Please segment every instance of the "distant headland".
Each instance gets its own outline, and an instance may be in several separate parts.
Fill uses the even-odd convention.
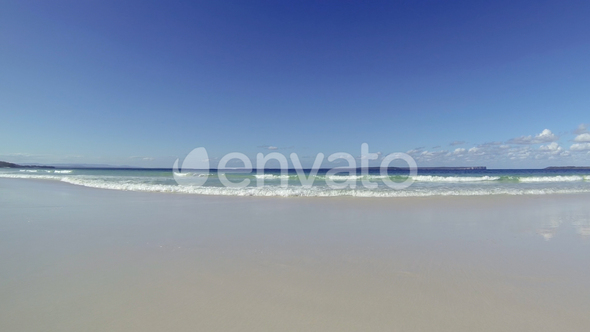
[[[590,166],[553,166],[545,168],[547,170],[590,170]]]
[[[48,166],[40,166],[34,165],[36,166],[30,165],[20,165],[12,163],[1,161],[0,162],[0,168],[36,168],[49,169],[53,169],[56,167]]]
[[[487,170],[487,166],[469,166],[465,167],[418,167],[418,171],[454,171]],[[8,162],[0,161],[0,168],[27,168],[50,169],[54,169],[57,168],[53,166],[35,165],[21,165]],[[128,166],[93,165],[68,165],[72,168],[85,168],[94,169],[113,168],[113,167],[121,169],[135,169],[134,167]],[[590,170],[590,166],[552,166],[544,168],[544,170]],[[399,171],[410,170],[406,167],[388,167],[389,170],[393,171],[397,170]],[[380,167],[369,167],[369,170],[378,171]],[[276,169],[270,168],[266,170],[274,170]]]
[[[419,172],[420,171],[456,171],[477,170],[487,170],[487,166],[469,166],[467,167],[418,167]],[[389,170],[409,170],[409,168],[407,167],[388,167]],[[377,167],[369,167],[370,170],[378,170],[381,168]]]
[[[453,171],[474,170],[487,170],[487,166],[475,166],[471,167],[418,167],[418,170],[431,170],[438,171],[436,170]]]

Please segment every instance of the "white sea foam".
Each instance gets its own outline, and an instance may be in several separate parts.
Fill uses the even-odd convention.
[[[217,187],[198,187],[155,184],[133,183],[117,183],[98,180],[88,180],[77,178],[71,178],[65,177],[62,181],[73,184],[96,188],[118,190],[150,192],[212,195],[235,196],[269,196],[292,197],[300,196],[305,197],[336,197],[341,196],[364,197],[420,197],[443,196],[478,196],[501,195],[534,195],[557,194],[590,193],[590,188],[577,188],[573,189],[553,188],[534,189],[500,188],[485,189],[481,188],[463,189],[419,189],[398,191],[392,190],[383,190],[349,189],[341,190],[317,187],[313,188],[292,187],[284,188],[273,186],[237,188]]]
[[[257,175],[253,175],[258,179],[266,179],[270,180],[283,179],[297,178],[297,176],[295,175],[284,175],[266,174],[255,174]]]
[[[325,176],[324,178],[341,181],[348,180],[358,180],[367,179],[367,180],[376,179],[374,180],[386,178],[388,176],[374,175],[338,175],[337,174],[333,175]]]
[[[44,175],[24,174],[0,174],[0,178],[5,178],[26,179],[32,179],[53,180],[59,180],[62,178],[60,177],[49,175]]]
[[[583,181],[587,178],[584,176],[579,176],[575,175],[577,176],[554,176],[532,177],[520,177],[517,179],[521,182],[570,182]]]
[[[177,172],[173,172],[174,176],[181,177],[207,177],[212,174],[206,173],[200,173],[182,172],[183,173]]]
[[[7,178],[32,179],[55,180],[81,186],[104,189],[149,192],[210,195],[241,196],[276,196],[289,197],[293,196],[318,197],[350,196],[355,197],[419,197],[442,196],[477,196],[500,195],[534,195],[555,194],[590,193],[590,186],[578,185],[576,187],[566,186],[557,187],[553,184],[548,187],[532,189],[530,185],[514,183],[506,185],[499,183],[493,186],[480,187],[473,185],[466,187],[411,187],[405,190],[377,189],[371,190],[360,187],[356,189],[333,189],[323,186],[308,188],[303,188],[299,186],[292,186],[285,188],[269,185],[262,187],[231,188],[207,186],[181,186],[173,184],[155,183],[163,179],[148,177],[90,176],[41,175],[37,174],[10,173],[0,173],[0,177]]]
[[[424,176],[417,176],[411,177],[413,180],[423,182],[445,182],[450,183],[457,182],[469,182],[492,181],[496,181],[502,179],[498,176],[463,177],[447,176],[435,176],[428,175]],[[316,179],[323,180],[328,179],[337,181],[356,180],[378,180],[391,177],[392,176],[382,175],[340,175],[336,174],[334,175],[319,175],[315,176]],[[256,178],[272,179],[291,178],[289,179],[297,178],[297,175],[291,175],[287,176],[270,174],[265,174],[263,175],[255,175]],[[396,176],[405,179],[405,176]]]
[[[70,170],[54,170],[53,173],[62,174],[70,174],[74,171]]]
[[[362,179],[362,176],[358,175],[328,175],[323,177],[326,179],[337,180],[339,181],[350,180],[357,180]]]
[[[415,181],[424,182],[447,182],[451,183],[466,182],[471,182],[492,181],[497,181],[501,179],[500,177],[496,176],[488,176],[472,177],[464,176],[466,177],[446,176],[438,176],[427,175],[423,176],[416,176],[412,177]]]
[[[312,176],[307,174],[304,176],[315,178],[313,179],[323,180],[327,179],[339,181],[353,180],[370,179],[374,179],[374,180],[386,178],[389,176],[373,175],[340,175],[336,174],[332,175],[318,175]],[[271,179],[299,179],[299,176],[295,174],[285,175],[268,174],[264,174],[260,175],[256,174],[255,177],[258,178],[273,180]]]

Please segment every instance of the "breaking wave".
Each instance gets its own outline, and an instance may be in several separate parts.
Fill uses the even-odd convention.
[[[532,177],[520,177],[518,180],[521,182],[571,182],[584,181],[589,179],[590,177],[588,176],[577,175],[575,176],[554,176]]]
[[[326,186],[315,186],[310,189],[295,185],[284,188],[274,185],[267,185],[263,187],[230,188],[218,186],[183,186],[175,184],[172,179],[165,181],[160,178],[144,177],[126,177],[35,174],[31,172],[0,174],[0,178],[35,179],[59,181],[75,185],[93,188],[128,191],[187,194],[237,196],[267,196],[290,197],[338,197],[342,196],[357,197],[421,197],[444,196],[478,196],[501,195],[535,195],[558,194],[590,193],[590,186],[585,185],[586,176],[567,176],[527,177],[535,180],[512,182],[504,182],[504,178],[486,176],[478,177],[459,177],[419,176],[415,178],[417,182],[430,183],[443,182],[439,185],[433,184],[416,185],[404,190],[394,190],[387,188],[369,189],[359,186],[355,189],[332,189]],[[461,182],[466,184],[449,186],[449,183]],[[481,185],[482,180],[494,185]],[[554,179],[546,182],[545,178]],[[539,186],[544,182],[551,183]]]
[[[446,176],[448,177],[442,176],[436,176],[427,175],[423,176],[418,176],[412,177],[415,181],[426,182],[451,182],[449,183],[458,182],[470,182],[493,181],[497,181],[501,179],[501,177],[495,176],[490,176],[470,177],[464,176],[466,177]]]
[[[54,170],[53,173],[62,174],[70,174],[74,171],[70,170]]]
[[[206,173],[199,173],[181,172],[183,173],[177,172],[173,172],[174,176],[181,177],[207,177],[211,175],[212,174]]]
[[[253,176],[258,179],[266,179],[270,180],[285,179],[298,179],[298,176],[296,175],[284,175],[266,174],[257,174]]]

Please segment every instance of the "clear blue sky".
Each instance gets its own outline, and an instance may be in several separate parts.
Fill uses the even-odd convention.
[[[344,151],[358,156],[362,142],[368,143],[372,152],[411,152],[420,165],[486,165],[490,167],[543,167],[549,165],[590,164],[590,144],[583,123],[590,123],[590,5],[588,1],[257,1],[3,1],[0,5],[0,161],[52,163],[101,163],[165,168],[198,146],[206,147],[212,160],[234,150],[253,156],[259,152],[296,152],[301,156]]]

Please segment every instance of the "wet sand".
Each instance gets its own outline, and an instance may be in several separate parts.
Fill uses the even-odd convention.
[[[466,331],[590,331],[590,195],[456,197],[403,199],[219,197],[113,191],[81,187],[53,181],[10,179],[0,179],[0,331]]]

